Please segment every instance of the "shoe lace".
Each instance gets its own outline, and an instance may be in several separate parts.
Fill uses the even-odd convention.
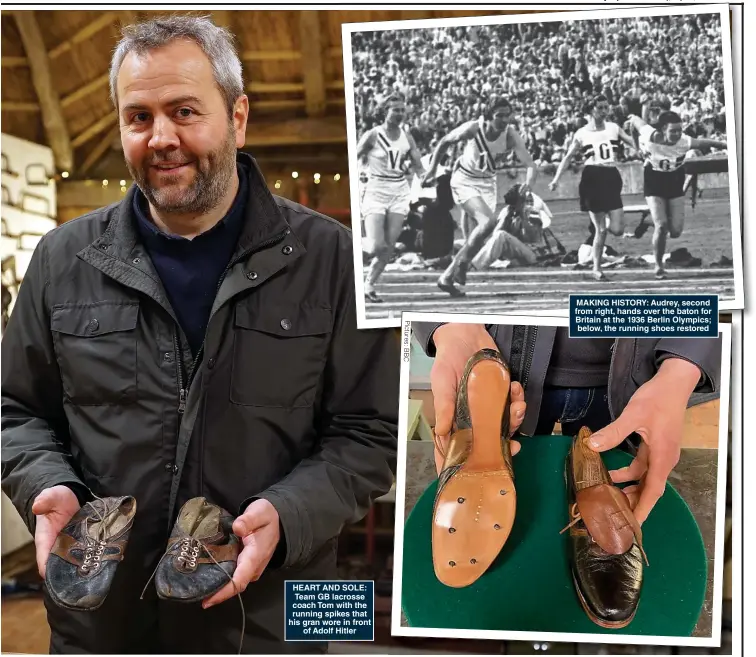
[[[583,519],[578,507],[577,503],[573,503],[570,508],[570,514],[572,518],[572,521],[560,531],[560,535],[575,525]],[[637,540],[635,541],[639,548],[646,564],[648,566],[649,564],[647,556],[641,544]],[[594,538],[589,534],[591,541],[595,542]]]
[[[97,572],[101,568],[102,562],[101,560],[107,543],[103,539],[105,528],[105,519],[113,510],[108,508],[106,502],[100,497],[94,496],[95,500],[99,500],[103,504],[104,513],[102,513],[92,501],[88,501],[85,506],[90,506],[98,519],[94,520],[89,515],[85,520],[85,529],[84,533],[86,546],[84,560],[80,570],[85,574]],[[98,522],[96,534],[96,538],[93,538],[89,535],[88,526],[90,522]]]
[[[185,534],[180,541],[180,550],[177,561],[187,564],[191,568],[195,568],[201,551],[206,554],[229,580],[239,601],[242,615],[242,626],[238,654],[242,654],[243,643],[246,627],[246,614],[244,604],[239,590],[234,580],[219,563],[203,543],[191,535]],[[143,599],[148,586],[153,579],[160,565],[166,557],[170,556],[171,552],[167,551],[163,555],[159,561],[147,582],[139,599]]]

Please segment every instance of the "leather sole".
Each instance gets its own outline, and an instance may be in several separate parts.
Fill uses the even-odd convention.
[[[466,460],[452,476],[439,495],[434,508],[432,539],[434,570],[439,581],[448,586],[458,588],[472,584],[489,568],[503,547],[512,529],[516,508],[516,496],[513,478],[502,451],[502,421],[506,407],[509,402],[510,377],[505,368],[495,361],[483,360],[475,365],[469,375],[467,386],[467,396],[472,427],[470,452]]]
[[[575,576],[574,572],[571,572],[573,581],[574,588],[577,593],[580,602],[586,614],[592,622],[601,627],[607,629],[621,629],[629,625],[635,617],[636,611],[634,610],[632,614],[628,619],[620,621],[608,621],[597,616],[591,609],[582,593]]]

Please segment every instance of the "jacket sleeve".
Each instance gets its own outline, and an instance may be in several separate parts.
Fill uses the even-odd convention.
[[[89,492],[74,470],[68,448],[69,439],[68,426],[63,407],[63,392],[60,374],[54,351],[46,298],[49,283],[45,238],[35,250],[21,286],[2,340],[2,488],[12,502],[33,535],[36,525],[31,507],[37,495],[44,489],[60,484],[69,485],[82,502]]]
[[[412,330],[417,340],[428,357],[435,357],[435,346],[432,340],[433,334],[437,328],[443,325],[442,323],[412,322]]]
[[[719,392],[721,379],[721,369],[722,338],[661,338],[657,344],[655,351],[655,362],[657,369],[666,358],[680,358],[688,361],[696,365],[700,368],[702,375],[701,379],[694,392],[699,393]]]
[[[321,410],[319,449],[311,456],[301,461],[288,476],[251,499],[266,498],[276,509],[279,515],[285,554],[280,565],[284,568],[306,564],[326,542],[339,535],[345,524],[357,522],[366,515],[373,499],[390,491],[396,468],[400,361],[400,338],[396,330],[358,330],[356,321],[352,258],[339,280],[341,291],[334,324],[334,332],[326,368]],[[270,565],[278,566],[276,554]]]

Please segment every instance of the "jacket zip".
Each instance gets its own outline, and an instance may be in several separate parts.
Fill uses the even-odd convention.
[[[177,373],[179,388],[179,399],[178,414],[183,415],[186,405],[186,392],[184,385],[183,363],[180,348],[179,350],[178,327],[176,327],[173,337],[174,343],[174,348],[177,367]]]
[[[522,374],[522,379],[521,384],[524,390],[526,387],[529,376],[537,338],[538,326],[534,327],[527,327],[525,332],[526,336],[524,341],[527,345],[528,332],[532,331],[532,339],[527,354],[523,351],[523,366],[521,370]]]
[[[613,368],[615,356],[616,339],[612,344],[610,349],[611,353],[609,376],[608,380],[607,389],[607,402],[608,404],[610,417],[612,421],[615,421],[616,419],[614,415],[612,403],[611,385]]]
[[[178,328],[174,334],[174,342],[178,366],[179,392],[179,405],[178,410],[179,414],[183,414],[185,410],[187,393],[198,365],[204,350],[206,336],[203,341],[194,359],[190,370],[186,379],[186,385],[184,387],[183,364],[178,347]],[[283,240],[290,232],[289,227],[282,232],[251,249],[243,252],[228,263],[219,279],[216,289],[216,297],[218,293],[227,273],[236,263],[252,254]]]

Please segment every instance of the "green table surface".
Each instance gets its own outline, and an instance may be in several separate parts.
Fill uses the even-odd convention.
[[[620,630],[604,629],[589,620],[582,608],[573,587],[568,558],[568,531],[560,536],[559,531],[569,522],[567,500],[563,477],[564,461],[572,442],[567,436],[522,438],[522,450],[513,458],[517,496],[517,515],[510,537],[492,567],[473,585],[459,589],[445,586],[436,579],[432,563],[431,536],[432,511],[437,482],[433,482],[424,492],[410,514],[405,525],[402,572],[402,607],[410,627],[433,628],[643,635],[654,636],[691,636],[703,607],[707,578],[707,563],[703,540],[694,518],[685,502],[670,485],[643,526],[644,546],[650,565],[645,567],[642,593],[636,617],[630,625]],[[615,469],[629,464],[632,457],[616,449],[602,455],[608,468]]]

